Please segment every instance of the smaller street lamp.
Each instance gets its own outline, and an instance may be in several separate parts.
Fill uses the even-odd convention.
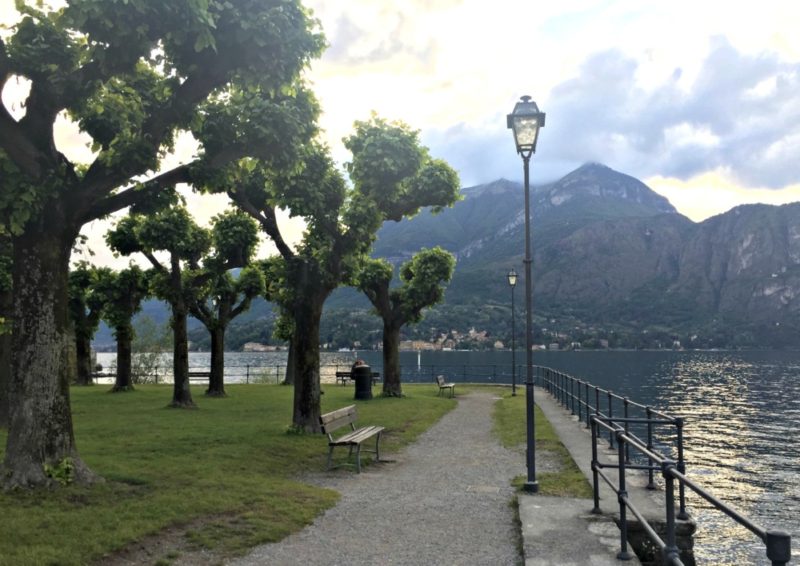
[[[511,288],[511,303],[512,325],[512,396],[516,396],[516,374],[515,351],[515,314],[514,295],[514,291],[517,280],[517,272],[512,268],[507,275],[508,282]]]

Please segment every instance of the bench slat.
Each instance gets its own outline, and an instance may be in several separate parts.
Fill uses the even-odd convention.
[[[386,429],[381,426],[368,426],[349,433],[328,443],[334,445],[342,445],[359,444]]]
[[[355,422],[357,418],[357,412],[355,404],[345,407],[320,416],[320,422],[324,433],[328,434],[342,427]]]

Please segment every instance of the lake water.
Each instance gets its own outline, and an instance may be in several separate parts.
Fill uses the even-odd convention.
[[[683,352],[580,351],[574,352],[534,352],[534,364],[556,369],[672,415],[686,416],[685,437],[687,474],[719,498],[731,504],[765,528],[788,531],[792,536],[795,557],[800,554],[800,379],[800,352]],[[422,352],[401,352],[402,378],[407,382],[430,382],[439,373],[454,381],[512,383],[511,352]],[[762,543],[749,533],[696,498],[689,498],[689,507],[699,526],[695,548],[699,564],[767,564]],[[273,383],[283,375],[286,353],[228,353],[226,360],[226,381],[264,380]],[[357,357],[362,358],[376,371],[381,371],[381,352],[323,353],[323,380],[332,381],[335,368],[344,369]],[[525,352],[516,352],[516,384],[524,383]],[[190,366],[207,368],[209,354],[191,353]],[[98,354],[98,361],[108,366],[114,355]]]

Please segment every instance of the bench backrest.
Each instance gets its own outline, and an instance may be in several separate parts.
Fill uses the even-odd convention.
[[[444,377],[443,375],[439,375],[436,377],[437,383],[440,387],[445,385],[446,382]]]
[[[330,435],[334,431],[349,424],[353,427],[353,423],[357,420],[357,412],[355,404],[345,407],[320,416],[320,422],[322,429],[322,433]]]

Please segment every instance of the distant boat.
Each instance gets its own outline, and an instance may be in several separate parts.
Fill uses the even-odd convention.
[[[347,347],[338,349],[338,352],[349,352],[353,351],[349,348],[345,348]]]

